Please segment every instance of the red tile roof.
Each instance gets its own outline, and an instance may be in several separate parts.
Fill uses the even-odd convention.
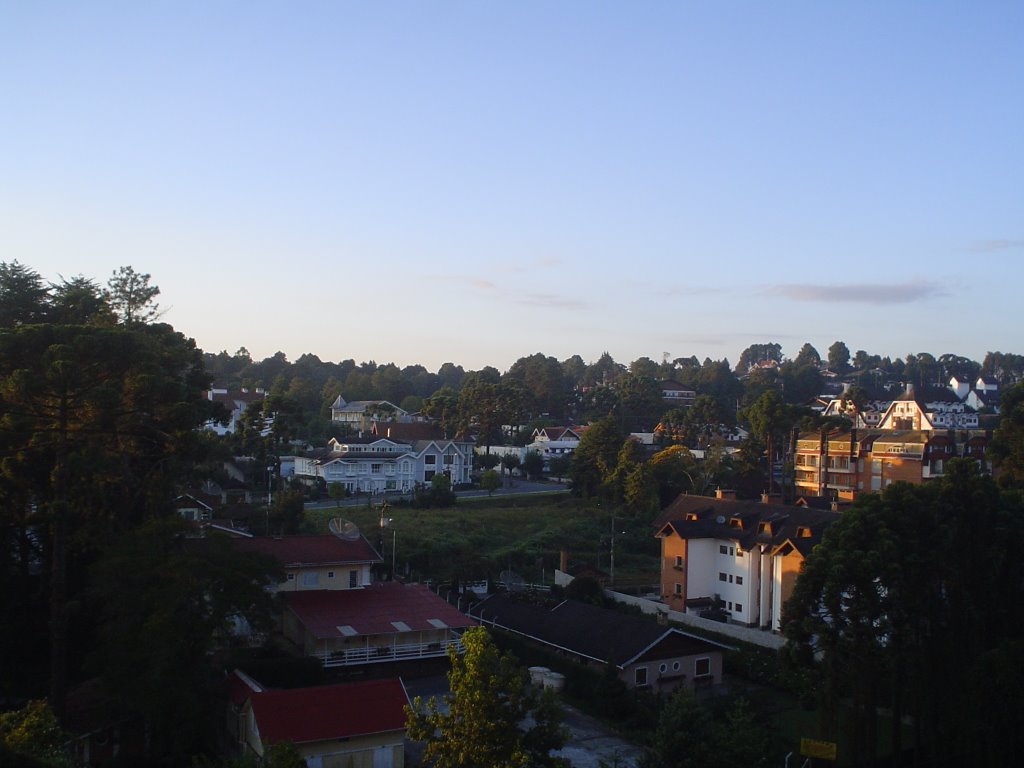
[[[240,707],[249,698],[256,693],[263,692],[264,689],[254,680],[238,670],[234,670],[228,677],[225,683],[226,690],[229,700],[235,705]]]
[[[368,562],[372,563],[381,562],[381,557],[363,536],[353,540],[347,540],[328,534],[321,535],[301,535],[277,537],[259,537],[233,541],[234,546],[243,551],[254,552],[271,556],[277,560],[285,567],[293,567]]]
[[[300,743],[339,739],[384,732],[404,730],[406,719],[404,708],[409,701],[401,679],[392,678],[286,690],[273,690],[252,694],[251,701],[261,739],[264,744],[283,742]]]
[[[396,582],[374,584],[364,589],[336,590],[315,590],[284,593],[287,606],[317,639],[344,637],[338,626],[351,627],[357,635],[395,634],[400,631],[392,622],[402,622],[413,631],[471,627],[477,623],[422,585],[407,585]]]

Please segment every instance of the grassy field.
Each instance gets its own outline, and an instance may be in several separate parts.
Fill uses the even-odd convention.
[[[390,506],[385,514],[392,519],[385,531],[383,557],[389,566],[393,558],[398,572],[416,579],[447,580],[453,577],[471,581],[496,578],[501,571],[511,568],[529,582],[550,583],[562,549],[568,550],[570,566],[587,563],[609,571],[612,515],[594,504],[563,495],[462,499],[449,509],[416,509],[406,506]],[[658,544],[646,522],[616,520],[615,553],[616,584],[655,583],[658,578]],[[323,533],[330,518],[337,517],[352,521],[375,547],[380,545],[380,507],[361,507],[307,509],[306,528]]]

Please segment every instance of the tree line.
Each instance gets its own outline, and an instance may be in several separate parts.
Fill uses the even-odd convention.
[[[209,708],[217,678],[202,660],[226,639],[229,616],[250,616],[257,626],[271,614],[265,586],[276,578],[276,566],[260,558],[238,556],[226,543],[212,540],[201,547],[191,545],[187,526],[176,513],[173,500],[207,458],[212,440],[199,428],[218,413],[201,394],[211,384],[195,342],[159,320],[158,289],[129,266],[115,272],[105,287],[83,276],[48,285],[27,266],[5,263],[0,265],[0,546],[0,696],[45,696],[58,719],[63,718],[69,687],[96,676],[120,713],[143,718],[154,762],[179,763],[208,744],[215,721]]]

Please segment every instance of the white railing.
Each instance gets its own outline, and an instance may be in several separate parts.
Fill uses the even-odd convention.
[[[315,657],[321,660],[325,668],[406,660],[447,656],[449,647],[454,647],[457,653],[463,653],[464,648],[460,638],[446,641],[427,643],[393,643],[389,645],[372,645],[316,653]]]

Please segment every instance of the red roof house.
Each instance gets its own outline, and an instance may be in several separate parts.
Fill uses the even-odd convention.
[[[461,651],[459,631],[477,623],[424,586],[390,582],[377,583],[360,590],[295,592],[286,595],[283,623],[284,635],[308,655],[320,658],[326,667],[384,662],[445,655],[450,645]]]
[[[365,538],[356,532],[349,539],[329,534],[247,538],[233,540],[233,546],[240,550],[268,555],[280,562],[286,574],[286,579],[278,588],[284,591],[315,590],[344,590],[361,588],[371,583],[371,566],[381,562],[381,557]]]
[[[291,742],[310,766],[329,764],[403,765],[404,759],[405,706],[410,702],[403,684],[399,678],[378,679],[323,686],[292,689],[264,689],[241,673],[236,673],[228,679],[230,692],[246,697],[241,707],[240,738],[243,753],[252,753],[263,759],[267,746],[283,742]],[[231,678],[237,678],[242,684],[232,684]]]

